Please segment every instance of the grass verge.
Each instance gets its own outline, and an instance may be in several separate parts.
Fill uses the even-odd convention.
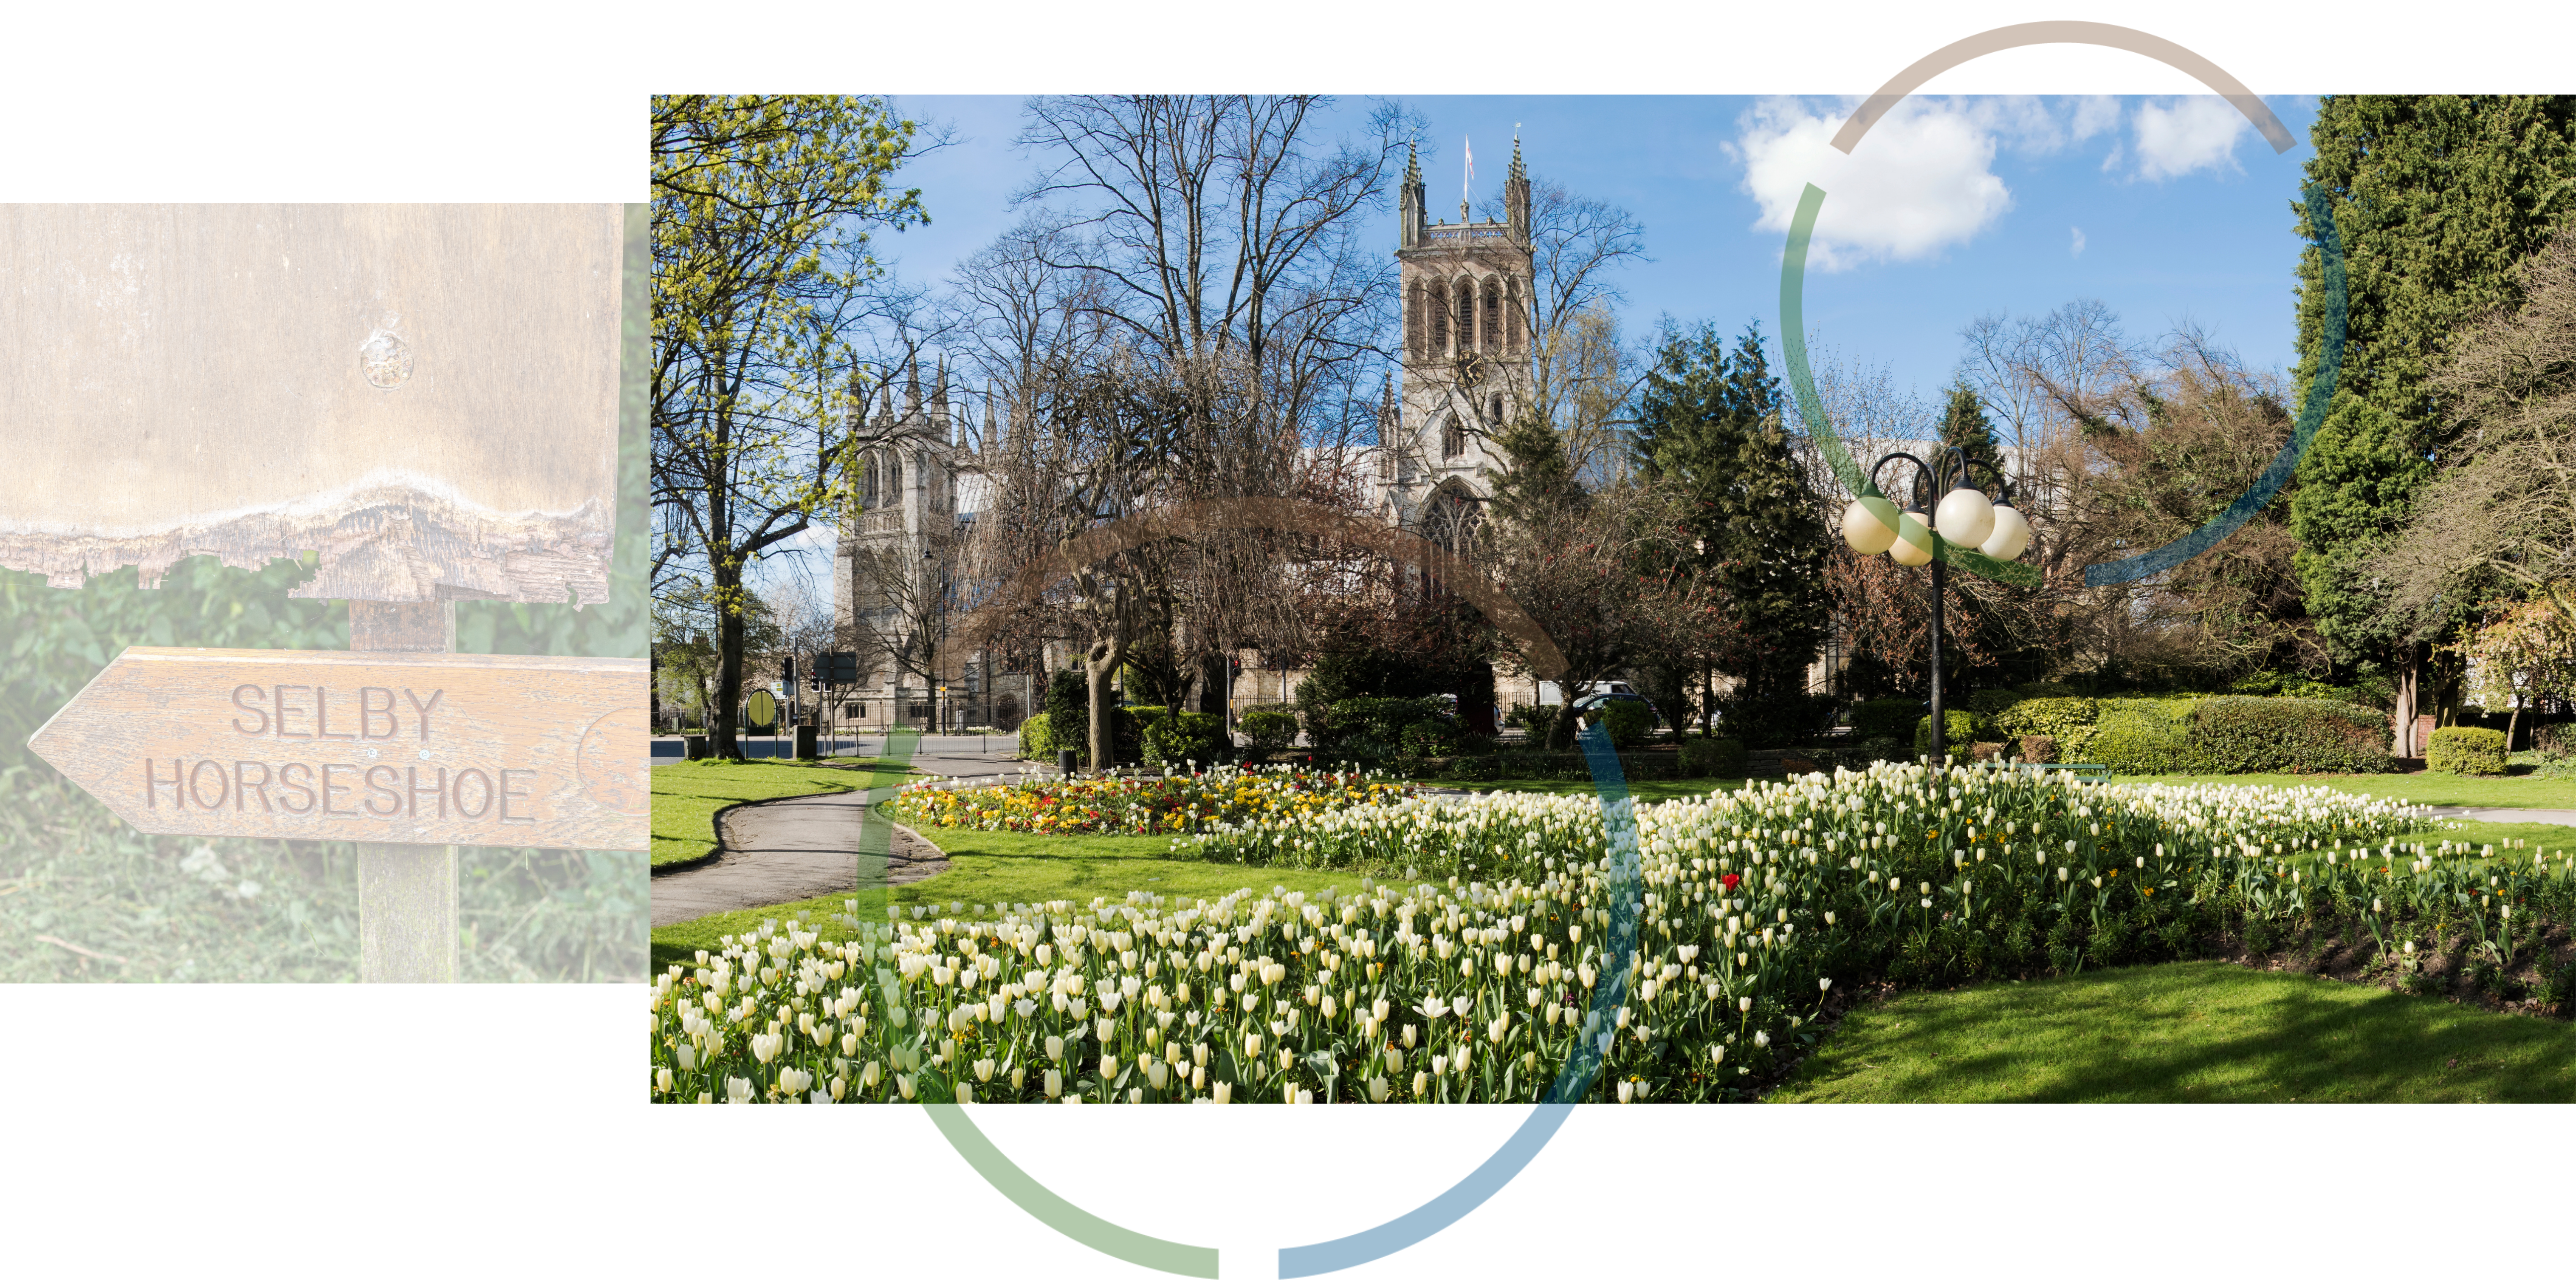
[[[854,900],[862,919],[883,920],[889,898],[908,904],[1009,904],[1064,899],[1086,902],[1096,896],[1120,898],[1136,890],[1183,899],[1216,898],[1246,886],[1265,891],[1276,885],[1314,893],[1330,887],[1355,888],[1363,878],[1348,872],[1249,868],[1170,856],[1170,837],[1069,837],[918,826],[914,829],[947,854],[952,866],[937,876],[891,889],[879,888],[721,914],[656,928],[653,933],[654,967],[720,946],[721,936],[757,929],[764,920],[799,920],[827,925]]]
[[[1905,995],[1850,1011],[1832,1037],[1769,1100],[1793,1102],[1957,1103],[2010,1102],[2483,1102],[2576,1100],[2576,1027],[2304,976],[2202,962],[2090,971],[2068,978]]]
[[[2217,776],[2168,775],[2149,778],[2115,778],[2120,783],[2149,782],[2268,785],[2273,786],[2326,786],[2353,793],[2391,799],[2401,798],[2413,804],[2478,808],[2531,808],[2576,809],[2576,777],[2542,777],[2526,773],[2489,777],[2429,772],[2409,774],[2322,774],[2318,775],[2256,774]]]
[[[890,785],[902,781],[906,772],[894,762],[879,761],[864,769],[829,768],[818,763],[759,760],[729,762],[712,760],[652,767],[652,867],[658,869],[707,857],[718,845],[713,815],[723,808],[739,803]]]

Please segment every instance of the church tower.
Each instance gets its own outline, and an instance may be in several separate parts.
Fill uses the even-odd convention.
[[[1417,160],[1411,153],[1399,192],[1399,276],[1402,304],[1402,392],[1388,412],[1396,433],[1382,435],[1388,498],[1396,523],[1452,545],[1491,489],[1504,461],[1491,442],[1527,406],[1534,349],[1529,332],[1534,268],[1530,223],[1530,188],[1517,137],[1505,184],[1505,218],[1475,221],[1463,191],[1457,223],[1429,221],[1427,193]]]

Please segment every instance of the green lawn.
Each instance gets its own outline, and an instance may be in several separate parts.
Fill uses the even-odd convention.
[[[2115,783],[2150,782],[2327,786],[2354,793],[2406,800],[2414,804],[2484,808],[2547,808],[2576,809],[2576,777],[2541,777],[2527,773],[2493,777],[2427,772],[2411,774],[2334,774],[2314,775],[2258,774],[2223,776],[2172,775],[2150,778],[2115,778]]]
[[[766,919],[798,919],[826,925],[853,899],[863,920],[883,921],[889,897],[903,904],[1012,904],[1064,899],[1086,902],[1096,896],[1120,898],[1135,890],[1186,899],[1213,898],[1247,887],[1268,892],[1275,885],[1314,893],[1330,887],[1357,889],[1365,878],[1346,872],[1258,869],[1171,858],[1168,837],[1041,837],[1028,834],[917,826],[916,830],[950,857],[951,868],[937,876],[889,890],[881,888],[711,916],[653,930],[655,966],[718,946],[721,936],[755,929]]]
[[[877,761],[867,770],[827,768],[812,762],[752,760],[740,762],[703,761],[653,767],[652,864],[655,869],[704,858],[718,846],[713,815],[720,809],[738,803],[889,785],[903,781],[906,773],[897,762]]]
[[[2088,971],[2072,978],[1903,995],[1886,1004],[1859,1008],[1771,1100],[1803,1102],[2371,1102],[2565,1101],[2576,1098],[2576,1027],[2554,1020],[2498,1013],[2363,986],[2212,962]]]

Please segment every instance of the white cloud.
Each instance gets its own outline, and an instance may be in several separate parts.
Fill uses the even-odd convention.
[[[1807,183],[1827,191],[1807,262],[1819,271],[1835,271],[1877,261],[1922,259],[1969,240],[2012,208],[2011,193],[1991,169],[1997,146],[1995,109],[1965,108],[1951,101],[1909,98],[1876,124],[1852,157],[1833,150],[1828,142],[1850,109],[1813,111],[1794,99],[1769,99],[1741,118],[1739,135],[1726,149],[1745,169],[1741,186],[1761,208],[1758,230],[1786,232]]]
[[[2137,177],[2159,182],[2204,170],[2240,170],[2232,153],[2238,137],[2251,129],[2249,123],[2236,107],[2217,96],[2190,96],[2162,103],[2140,103],[2133,125]]]
[[[2074,139],[2081,141],[2116,129],[2121,115],[2120,103],[2115,97],[2107,95],[2094,95],[2077,100],[2070,126],[2070,133]]]
[[[2072,230],[2071,256],[2080,256],[2086,248],[2087,241],[2084,233],[2080,226],[2074,226]]]

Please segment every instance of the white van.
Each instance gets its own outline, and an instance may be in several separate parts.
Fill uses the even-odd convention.
[[[1608,696],[1643,697],[1630,683],[1620,679],[1579,685],[1579,697]],[[1545,706],[1563,706],[1565,702],[1561,686],[1554,681],[1538,681],[1538,704]]]

